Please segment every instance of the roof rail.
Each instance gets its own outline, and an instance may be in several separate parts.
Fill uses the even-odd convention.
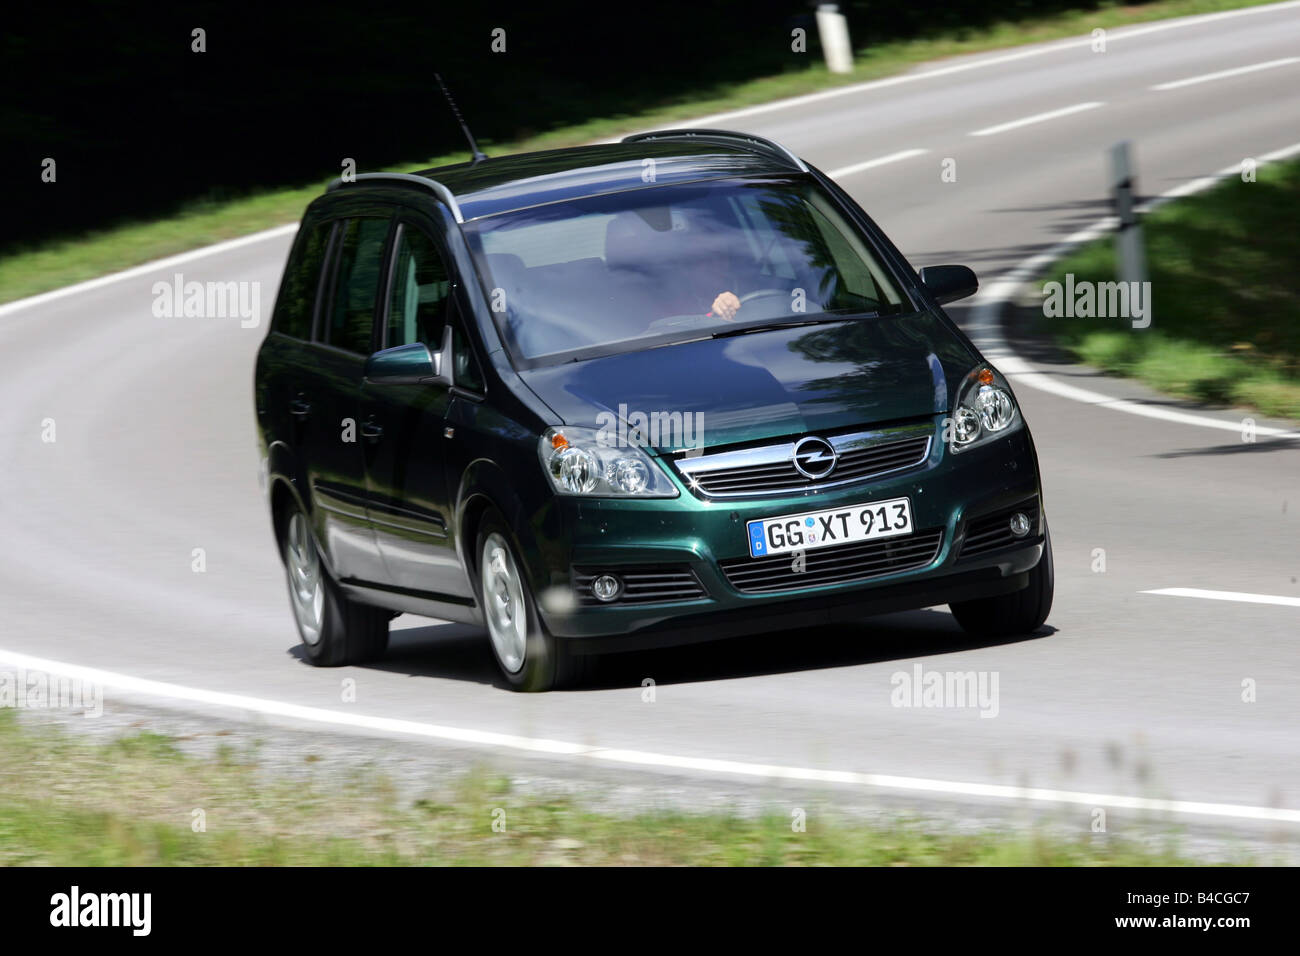
[[[387,180],[415,184],[432,190],[448,207],[457,223],[465,222],[459,206],[450,190],[442,184],[428,177],[404,173],[384,172],[357,174],[352,181],[373,180]],[[327,188],[327,192],[333,191],[345,185],[343,178],[339,178],[331,182]]]
[[[711,129],[672,129],[638,133],[622,138],[621,143],[630,143],[661,139],[680,139],[723,140],[747,147],[753,151],[775,156],[793,165],[802,172],[808,172],[809,168],[801,159],[786,147],[774,141],[751,134],[731,131]]]

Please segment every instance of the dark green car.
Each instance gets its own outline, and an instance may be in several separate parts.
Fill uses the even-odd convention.
[[[640,135],[612,144],[487,159],[412,175],[374,174],[335,184],[306,210],[257,362],[255,396],[273,523],[306,656],[321,666],[364,662],[385,652],[390,618],[408,612],[484,626],[505,679],[513,688],[540,689],[576,679],[594,654],[779,629],[803,629],[874,613],[947,604],[963,627],[979,635],[1028,633],[1045,622],[1053,594],[1052,560],[1034,445],[1010,387],[939,307],[976,291],[975,276],[959,265],[916,272],[856,204],[828,178],[777,144],[742,134],[687,129]]]

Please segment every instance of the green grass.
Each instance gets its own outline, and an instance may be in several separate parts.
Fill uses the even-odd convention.
[[[1209,191],[1160,206],[1144,219],[1143,228],[1151,282],[1152,322],[1148,329],[1134,329],[1122,320],[1091,318],[1039,318],[1036,325],[1086,364],[1140,380],[1168,394],[1213,403],[1246,406],[1271,416],[1300,419],[1300,281],[1295,224],[1300,221],[1300,160],[1261,167],[1256,183],[1230,178]],[[1073,273],[1075,282],[1115,280],[1114,240],[1108,237],[1085,246],[1053,266],[1037,285]]]
[[[1170,836],[1159,846],[1142,848],[1112,837],[1051,838],[1040,833],[936,833],[907,820],[879,826],[837,817],[831,812],[807,805],[807,832],[792,832],[790,806],[775,806],[756,818],[722,813],[648,812],[622,816],[592,811],[573,799],[516,794],[507,778],[484,770],[473,771],[415,798],[399,796],[387,778],[359,765],[352,774],[316,770],[307,752],[297,773],[267,767],[257,753],[225,748],[210,760],[185,756],[173,740],[148,731],[104,743],[20,723],[12,711],[0,711],[0,864],[15,865],[556,865],[1172,865],[1188,863]],[[204,810],[206,831],[192,830],[193,810]],[[505,812],[504,832],[492,829],[496,810]]]
[[[1095,28],[1113,28],[1152,20],[1259,5],[1266,0],[1159,0],[1139,6],[1106,5],[1096,10],[1069,11],[1054,16],[1002,23],[977,31],[966,29],[930,38],[886,43],[856,51],[854,72],[846,76],[833,75],[810,53],[808,69],[697,90],[693,96],[672,99],[653,110],[635,114],[594,117],[590,121],[512,142],[486,144],[493,155],[567,146],[796,95],[900,73],[918,64],[948,57],[1085,34]],[[0,302],[12,301],[166,256],[298,220],[305,206],[338,172],[323,172],[320,181],[236,199],[210,199],[192,203],[170,218],[145,222],[128,222],[84,235],[13,252],[0,259]],[[419,159],[393,168],[397,171],[407,171],[469,159],[467,152]]]

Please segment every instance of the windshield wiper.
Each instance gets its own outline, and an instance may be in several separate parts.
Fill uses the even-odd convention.
[[[711,337],[716,339],[779,329],[785,329],[874,318],[880,317],[878,312],[856,314],[849,316],[824,316],[816,318],[773,322],[731,329],[721,329],[711,333]]]

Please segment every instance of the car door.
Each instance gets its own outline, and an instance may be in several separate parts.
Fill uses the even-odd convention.
[[[453,391],[444,385],[375,383],[366,381],[362,387],[362,421],[370,519],[392,586],[463,604],[471,595],[457,556],[449,524],[451,508],[444,467],[446,417]],[[453,284],[442,245],[433,238],[433,230],[412,215],[400,221],[395,234],[379,346],[384,349],[421,342],[437,354],[452,314]]]
[[[305,487],[305,463],[308,451],[304,444],[310,425],[304,398],[308,378],[312,377],[311,346],[316,316],[327,288],[328,258],[337,221],[308,218],[301,226],[286,266],[277,297],[270,331],[259,350],[255,380],[255,399],[258,417],[269,452],[298,488]]]
[[[362,449],[365,438],[361,413],[361,390],[365,361],[374,348],[374,324],[382,282],[386,245],[392,225],[391,211],[372,205],[365,213],[347,216],[336,229],[327,293],[317,321],[315,339],[310,348],[302,389],[295,399],[295,411],[307,424],[303,442],[316,533],[339,580],[375,582],[385,580],[385,567],[375,541],[366,506],[365,468]]]

